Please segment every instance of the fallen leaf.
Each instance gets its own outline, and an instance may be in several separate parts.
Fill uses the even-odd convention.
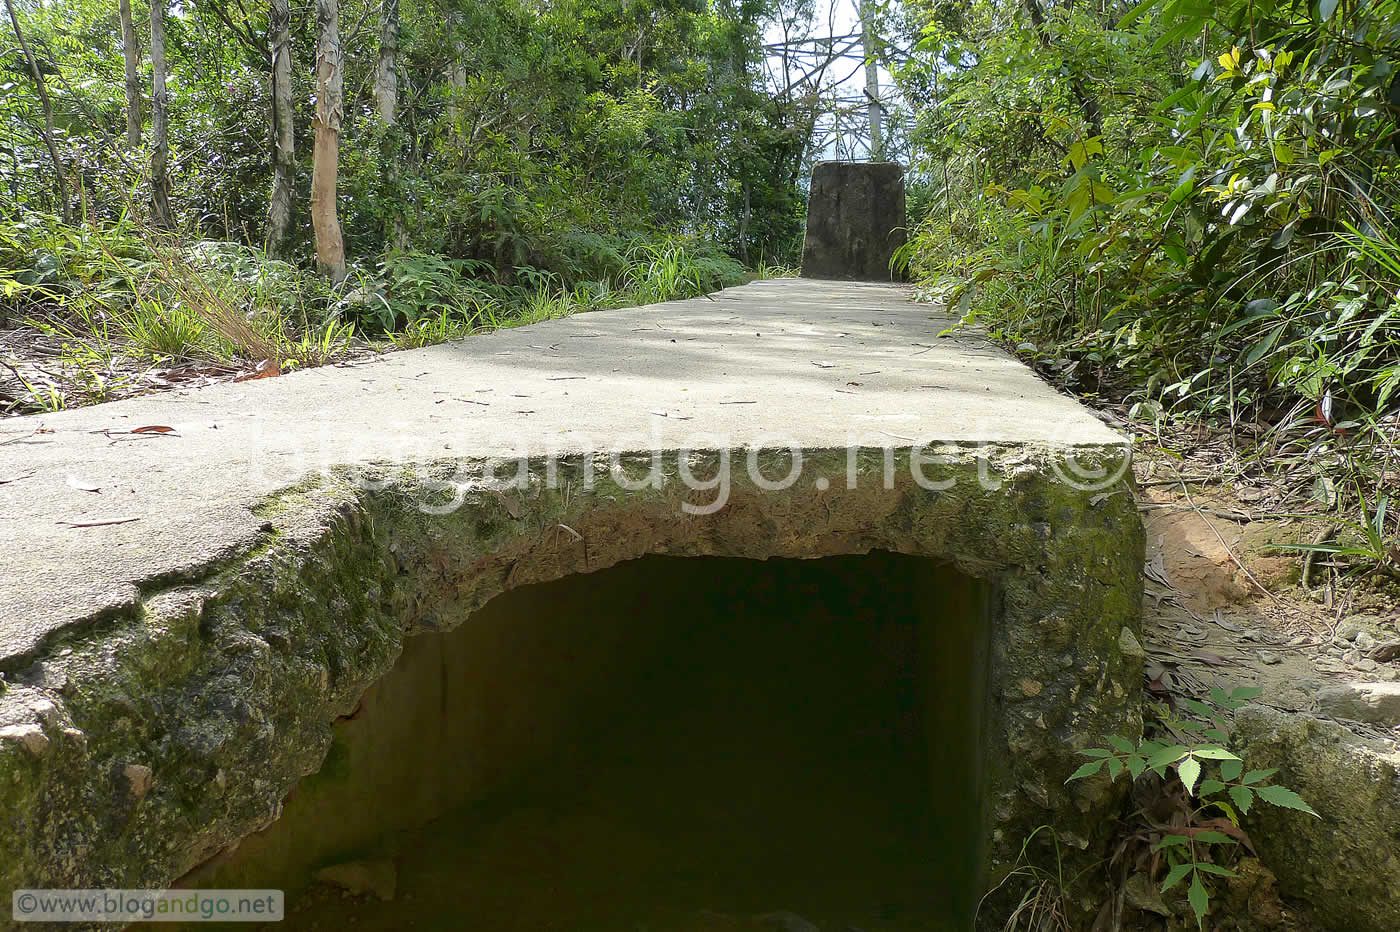
[[[91,483],[84,482],[69,474],[66,484],[71,488],[80,491],[92,493],[101,493],[101,487]]]
[[[258,364],[254,371],[235,378],[233,382],[240,382],[280,376],[282,372],[279,365],[276,361],[269,359]]]
[[[163,434],[175,432],[175,428],[169,426],[157,425],[152,425],[133,429],[130,433],[136,434],[149,433]]]

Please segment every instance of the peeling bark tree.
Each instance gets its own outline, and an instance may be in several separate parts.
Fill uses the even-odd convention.
[[[127,136],[127,145],[133,149],[140,147],[142,129],[141,90],[139,71],[139,51],[137,35],[132,15],[130,0],[119,0],[119,8],[125,69],[125,85]]]
[[[151,57],[153,77],[152,110],[152,146],[150,168],[152,196],[153,221],[158,227],[169,229],[173,227],[173,216],[169,201],[169,184],[168,171],[169,149],[168,100],[165,80],[166,74],[164,23],[166,0],[151,0],[150,7],[151,39]]]
[[[346,278],[346,261],[336,202],[339,136],[343,110],[343,65],[338,32],[338,0],[316,0],[318,41],[315,63],[316,95],[312,187],[310,203],[318,267],[336,284]]]
[[[12,0],[5,0],[5,5],[17,40],[36,86],[45,119],[45,127],[42,137],[51,159],[55,172],[60,214],[66,222],[70,217],[69,210],[68,180],[55,141],[55,130],[52,103],[47,92],[47,87],[42,73],[22,31]]]
[[[380,154],[381,159],[383,199],[388,205],[388,245],[395,250],[407,249],[407,236],[403,219],[402,194],[399,183],[399,151],[397,127],[398,83],[397,67],[400,27],[399,0],[383,0],[379,41],[379,51],[374,74],[374,97],[383,135]]]
[[[272,132],[272,182],[269,202],[268,253],[283,258],[288,250],[294,211],[295,165],[294,115],[292,103],[291,68],[290,0],[269,0],[269,39],[271,62]]]

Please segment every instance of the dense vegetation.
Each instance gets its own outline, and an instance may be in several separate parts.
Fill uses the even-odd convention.
[[[71,348],[138,355],[311,362],[355,336],[386,334],[409,344],[570,310],[697,293],[791,259],[801,238],[802,176],[814,98],[765,86],[760,32],[780,11],[762,0],[589,0],[461,2],[454,0],[287,0],[136,4],[121,0],[6,0],[8,42],[0,69],[0,316],[31,322]],[[46,386],[31,370],[0,404],[33,409],[112,396],[111,365],[100,365],[94,394]]]
[[[915,117],[915,231],[907,258],[929,291],[1010,340],[1047,372],[1082,394],[1131,402],[1133,414],[1148,423],[1165,411],[1204,415],[1272,464],[1306,465],[1322,499],[1335,498],[1339,464],[1356,479],[1372,516],[1395,483],[1400,394],[1400,236],[1395,227],[1397,146],[1400,142],[1400,4],[1386,0],[1147,0],[1134,8],[1109,0],[913,0],[902,15],[915,49],[895,70]]]

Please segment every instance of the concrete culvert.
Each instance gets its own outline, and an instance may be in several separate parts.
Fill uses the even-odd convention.
[[[640,899],[594,898],[663,923],[851,922],[861,929],[943,914],[960,923],[975,893],[1004,875],[1038,825],[1055,824],[1067,870],[1103,855],[1114,791],[1105,783],[1064,783],[1086,746],[1140,729],[1142,527],[1132,498],[1128,443],[997,349],[974,337],[939,338],[951,323],[886,284],[763,282],[695,301],[585,315],[389,358],[365,369],[317,370],[197,393],[120,402],[18,424],[25,442],[0,445],[0,475],[33,477],[0,487],[6,530],[19,533],[0,580],[0,889],[157,889],[214,876],[271,878],[293,890],[315,877],[399,906],[425,898],[431,863],[455,865],[439,886],[471,884],[499,915],[553,902],[543,894],[609,862],[593,856],[610,832],[656,893],[621,867],[601,878]],[[114,443],[114,425],[171,425],[159,443]],[[75,475],[105,490],[75,491]]]
[[[520,588],[496,598],[451,632],[410,638],[392,672],[368,691],[353,716],[340,722],[325,767],[301,783],[276,823],[185,882],[196,887],[287,888],[292,928],[318,928],[337,915],[355,915],[359,928],[466,927],[485,929],[664,929],[732,928],[723,921],[790,913],[824,928],[967,929],[980,883],[981,801],[977,747],[984,718],[991,588],[927,559],[878,552],[810,561],[648,557],[590,575]],[[317,875],[341,888],[387,865],[397,879],[394,901],[350,901],[310,884]]]

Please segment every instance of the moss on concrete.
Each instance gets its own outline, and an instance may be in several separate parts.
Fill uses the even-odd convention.
[[[277,817],[287,792],[326,762],[333,719],[350,712],[365,689],[391,668],[408,634],[454,628],[493,596],[516,586],[599,569],[646,554],[812,557],[883,550],[936,558],[991,584],[997,596],[984,766],[988,785],[988,871],[1005,869],[1036,825],[1055,823],[1063,839],[1089,850],[1100,841],[1107,787],[1064,783],[1077,750],[1109,734],[1136,734],[1141,657],[1122,650],[1121,632],[1137,632],[1144,541],[1131,493],[1122,482],[1104,491],[1078,489],[1062,481],[1063,457],[1046,449],[951,447],[923,471],[935,490],[914,483],[907,450],[893,453],[893,483],[884,484],[887,451],[862,449],[854,458],[857,487],[847,488],[847,450],[805,450],[802,480],[787,490],[764,490],[746,474],[746,451],[732,451],[729,504],[712,514],[692,513],[714,497],[678,482],[678,462],[710,476],[724,453],[663,454],[661,488],[624,487],[653,464],[651,453],[621,457],[622,482],[604,456],[528,462],[518,484],[483,476],[485,463],[456,460],[348,471],[311,478],[254,508],[269,524],[258,544],[203,578],[144,593],[138,612],[54,646],[0,695],[0,879],[9,887],[160,887]],[[784,451],[761,451],[755,458],[771,479],[787,472]],[[1078,450],[1081,468],[1122,456],[1119,448]],[[151,769],[149,788],[132,783],[132,765]],[[22,739],[37,726],[46,745]]]

